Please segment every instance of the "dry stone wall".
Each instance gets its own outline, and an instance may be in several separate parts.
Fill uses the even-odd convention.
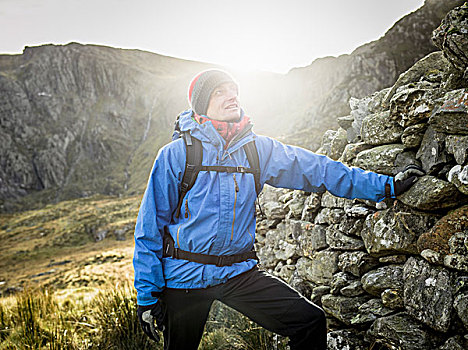
[[[409,164],[417,164],[427,172],[411,189],[396,200],[388,199],[381,203],[337,198],[327,192],[320,194],[267,187],[261,197],[263,213],[259,213],[256,245],[263,267],[286,281],[325,310],[328,318],[329,333],[328,337],[329,349],[386,349],[421,350],[468,349],[468,68],[468,5],[451,11],[433,35],[434,43],[442,50],[429,55],[402,74],[394,86],[361,99],[350,99],[351,115],[340,119],[340,130],[325,132],[319,152],[349,165],[393,176]]]

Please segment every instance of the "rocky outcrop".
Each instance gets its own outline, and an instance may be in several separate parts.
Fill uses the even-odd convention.
[[[320,137],[326,130],[337,127],[337,117],[347,116],[350,112],[350,106],[348,102],[351,97],[359,99],[390,86],[398,79],[399,75],[407,70],[423,57],[436,50],[430,39],[433,30],[438,27],[441,21],[448,12],[455,7],[462,5],[465,1],[453,0],[442,1],[434,0],[426,0],[424,6],[401,19],[379,39],[358,48],[350,54],[337,57],[329,57],[318,59],[308,66],[291,70],[285,80],[285,84],[290,92],[288,99],[292,104],[289,114],[294,116],[297,121],[292,128],[287,124],[282,124],[283,130],[291,130],[287,140],[296,144],[316,150],[320,143]],[[296,135],[294,130],[301,130]]]
[[[328,193],[312,194],[268,188],[262,201],[270,208],[275,207],[274,219],[268,211],[266,217],[259,221],[257,247],[260,252],[260,261],[265,268],[291,284],[324,309],[329,319],[329,349],[367,349],[378,345],[379,349],[426,350],[463,349],[468,347],[467,307],[468,302],[468,213],[465,170],[467,166],[465,131],[468,113],[465,109],[465,98],[468,85],[466,80],[454,80],[453,76],[467,69],[452,54],[444,43],[442,52],[432,53],[403,74],[394,86],[364,98],[350,101],[352,114],[340,120],[341,130],[326,132],[319,152],[354,166],[393,175],[409,164],[419,164],[428,174],[419,179],[411,189],[397,199],[387,199],[381,203],[337,198]],[[468,28],[462,15],[468,8],[464,6],[450,13],[435,34],[452,26],[466,35],[456,39],[458,49],[468,47]],[[293,203],[308,203],[301,212]],[[346,146],[341,143],[346,134]]]

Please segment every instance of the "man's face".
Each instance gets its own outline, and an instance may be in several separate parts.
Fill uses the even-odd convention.
[[[236,84],[231,82],[227,82],[221,84],[215,88],[211,95],[207,110],[207,116],[212,119],[222,121],[237,121],[240,117],[240,106],[238,94],[238,89]]]

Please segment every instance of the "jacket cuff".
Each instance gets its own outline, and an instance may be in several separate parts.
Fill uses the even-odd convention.
[[[148,306],[157,303],[158,299],[158,297],[154,297],[149,294],[142,295],[139,293],[138,292],[137,299],[137,304],[141,306]]]

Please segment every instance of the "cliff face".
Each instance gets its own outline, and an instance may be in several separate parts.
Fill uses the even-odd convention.
[[[295,287],[326,311],[329,326],[328,345],[332,350],[352,349],[455,350],[468,348],[468,204],[468,65],[468,5],[452,10],[433,34],[434,43],[442,50],[429,54],[401,75],[394,85],[364,98],[350,100],[351,116],[340,119],[340,129],[325,132],[320,152],[349,165],[394,176],[408,164],[417,164],[427,172],[413,186],[396,200],[388,199],[381,203],[337,198],[327,192],[321,194],[268,188],[262,199],[266,216],[258,222],[257,248],[263,266]]]
[[[337,126],[337,118],[350,114],[349,101],[350,97],[361,98],[392,85],[397,79],[399,75],[410,67],[417,61],[437,49],[430,40],[432,31],[439,26],[442,19],[452,8],[462,5],[465,1],[450,0],[444,1],[426,0],[425,4],[419,9],[401,19],[380,39],[360,47],[350,54],[337,57],[322,58],[315,61],[309,66],[291,70],[287,77],[292,106],[299,106],[291,111],[297,122],[289,130],[290,134],[286,139],[307,148],[316,149],[320,142],[320,137],[326,130]],[[302,136],[307,132],[307,140]],[[301,130],[300,134],[295,132]]]
[[[196,71],[203,69],[204,65],[142,52],[76,44],[71,44],[64,46],[45,46],[34,48],[26,48],[22,55],[0,57],[0,204],[6,209],[14,209],[15,200],[35,192],[37,197],[27,197],[24,201],[25,207],[33,207],[39,201],[49,202],[88,195],[92,193],[120,194],[141,191],[157,150],[168,141],[168,133],[178,112],[186,107],[185,84]]]

